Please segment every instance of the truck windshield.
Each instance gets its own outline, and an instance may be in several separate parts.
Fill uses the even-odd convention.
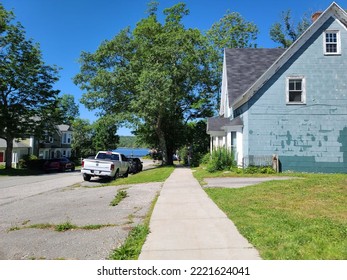
[[[119,161],[119,156],[118,154],[104,153],[98,153],[98,154],[96,158],[96,159],[107,160],[115,161]]]

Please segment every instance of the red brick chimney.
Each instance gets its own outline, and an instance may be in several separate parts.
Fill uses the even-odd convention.
[[[312,22],[315,22],[318,18],[323,12],[322,11],[318,11],[314,13],[311,17]]]

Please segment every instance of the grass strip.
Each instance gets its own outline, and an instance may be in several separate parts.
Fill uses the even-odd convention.
[[[114,199],[110,202],[110,206],[115,206],[119,204],[122,200],[128,196],[127,191],[125,190],[118,190],[118,191]]]
[[[35,224],[21,227],[15,226],[10,228],[9,231],[14,231],[24,229],[47,229],[54,230],[60,232],[64,232],[70,230],[76,229],[81,230],[95,230],[107,227],[117,226],[118,225],[110,224],[92,224],[84,226],[79,226],[72,224],[68,221],[63,223],[55,225],[54,224],[46,223]]]
[[[113,186],[129,184],[151,183],[152,182],[163,182],[170,176],[174,169],[174,167],[172,166],[167,166],[163,167],[159,167],[147,170],[145,170],[139,173],[130,176],[126,178],[119,178],[105,185],[109,186]]]

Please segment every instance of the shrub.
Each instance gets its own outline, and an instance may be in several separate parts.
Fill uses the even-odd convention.
[[[185,146],[181,148],[180,148],[178,152],[178,154],[179,158],[182,163],[182,164],[186,164],[187,166],[188,162],[188,148],[189,147]]]
[[[234,153],[230,150],[226,148],[218,148],[215,150],[213,150],[212,154],[207,164],[207,171],[212,172],[218,171],[229,170],[234,166],[235,166]]]
[[[38,160],[37,156],[33,155],[24,155],[19,161],[19,167],[22,168],[30,168],[31,166],[31,162],[36,162]]]
[[[249,166],[243,169],[239,169],[237,172],[237,173],[241,174],[274,174],[277,172],[270,166]]]
[[[207,153],[201,158],[200,163],[200,164],[207,165],[211,158],[211,153]]]

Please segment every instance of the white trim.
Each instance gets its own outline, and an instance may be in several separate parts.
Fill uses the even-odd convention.
[[[325,30],[323,34],[323,51],[324,55],[329,56],[341,55],[341,40],[340,31],[338,30]],[[336,34],[336,52],[327,52],[327,48],[326,47],[329,42],[327,43],[326,40],[326,34],[330,34],[328,33]],[[334,44],[335,43],[331,43],[330,41],[330,44]]]
[[[243,134],[242,130],[236,132],[236,141],[237,159],[237,165],[240,167],[244,166],[243,165]]]
[[[228,117],[228,106],[229,108],[228,101],[228,88],[227,73],[226,58],[225,49],[224,51],[223,67],[222,76],[221,95],[220,102],[220,106],[219,115],[222,116]]]
[[[305,105],[306,103],[306,78],[303,76],[290,76],[286,77],[286,104],[289,105]],[[291,80],[301,80],[301,87],[302,85],[301,94],[301,102],[289,101],[289,81]]]

